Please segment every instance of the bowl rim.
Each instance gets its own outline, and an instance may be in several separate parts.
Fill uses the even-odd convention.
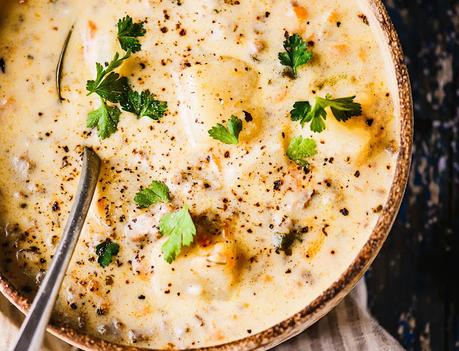
[[[203,351],[267,350],[299,334],[316,322],[336,306],[354,287],[375,259],[387,237],[401,205],[410,173],[414,125],[411,87],[407,68],[404,61],[404,54],[397,33],[381,0],[366,0],[369,4],[372,11],[383,33],[385,42],[391,54],[391,60],[395,70],[400,109],[400,146],[396,169],[389,196],[382,213],[370,237],[354,260],[342,275],[327,289],[307,306],[292,316],[277,324],[259,333],[234,341],[210,347],[193,349]],[[155,350],[149,349],[119,345],[91,336],[78,332],[72,328],[50,324],[48,330],[51,334],[68,343],[83,350],[94,351],[128,351]],[[0,272],[0,292],[15,306],[23,313],[27,312],[30,307],[30,302],[15,289]]]

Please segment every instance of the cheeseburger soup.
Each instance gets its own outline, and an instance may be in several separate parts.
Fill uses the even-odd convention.
[[[54,322],[115,343],[156,348],[181,348],[213,346],[260,332],[300,311],[342,275],[369,237],[386,202],[394,174],[399,140],[398,102],[391,63],[384,53],[380,31],[365,1],[307,0],[84,0],[3,0],[0,15],[0,165],[1,273],[22,293],[32,298],[50,264],[72,204],[80,172],[83,146],[91,146],[103,160],[103,167],[92,207],[61,291],[54,314]]]

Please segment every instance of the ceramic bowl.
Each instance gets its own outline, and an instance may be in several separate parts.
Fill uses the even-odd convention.
[[[370,19],[371,24],[380,27],[375,29],[383,35],[386,52],[395,72],[399,100],[400,122],[400,148],[395,175],[389,197],[377,224],[367,242],[340,278],[311,303],[289,318],[257,334],[229,343],[199,350],[225,351],[236,350],[265,350],[273,347],[302,332],[316,322],[333,308],[349,293],[365,272],[378,254],[392,226],[400,206],[408,179],[411,160],[411,153],[413,134],[413,117],[410,81],[398,37],[381,0],[358,0],[369,5],[374,18]],[[49,325],[49,332],[61,339],[81,349],[91,351],[135,351],[139,348],[116,345],[94,337],[82,334],[75,330],[55,325]],[[0,276],[0,291],[20,310],[25,313],[30,308],[30,302],[19,293],[4,277]]]

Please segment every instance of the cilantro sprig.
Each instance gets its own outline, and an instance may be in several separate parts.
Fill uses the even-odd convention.
[[[96,128],[100,138],[105,139],[109,137],[117,131],[121,113],[120,109],[116,106],[109,105],[108,102],[114,104],[120,104],[124,111],[135,113],[139,119],[145,116],[157,120],[164,116],[167,109],[167,103],[156,99],[154,95],[148,90],[141,92],[136,92],[130,87],[128,78],[121,75],[114,71],[121,66],[132,54],[141,50],[141,45],[138,38],[144,36],[146,32],[143,22],[134,23],[130,16],[126,16],[118,21],[117,25],[118,29],[117,37],[122,48],[126,52],[123,57],[117,52],[111,61],[104,66],[100,63],[96,63],[96,78],[93,80],[88,80],[86,86],[88,93],[87,95],[96,94],[101,98],[101,106],[88,114],[87,123],[87,128]]]
[[[291,68],[294,78],[296,78],[298,73],[298,68],[308,63],[313,57],[312,51],[308,50],[306,42],[302,38],[299,34],[294,34],[287,37],[283,44],[285,51],[278,54],[278,57],[282,65],[286,66]]]
[[[105,139],[109,137],[116,132],[121,112],[118,107],[114,106],[110,106],[106,104],[104,100],[101,97],[101,106],[97,109],[93,111],[88,114],[87,123],[87,128],[96,128],[101,139]]]
[[[196,232],[196,228],[189,212],[189,208],[186,204],[182,209],[176,212],[166,214],[160,219],[159,228],[161,236],[165,236],[169,239],[163,244],[162,249],[165,261],[172,263],[180,253],[183,247],[188,247],[193,243]],[[134,200],[139,208],[147,208],[151,206],[162,202],[165,203],[170,203],[170,196],[169,189],[165,183],[158,181],[153,181],[149,187],[142,190],[136,194]]]
[[[287,156],[293,161],[299,165],[303,167],[309,166],[307,159],[316,155],[317,153],[317,145],[314,139],[309,138],[305,138],[301,136],[297,136],[291,141],[287,150]]]
[[[141,46],[140,42],[137,38],[146,35],[146,30],[143,22],[134,23],[132,18],[130,16],[126,16],[119,20],[117,25],[118,29],[118,33],[117,35],[120,45],[123,50],[130,52],[135,53],[141,50]]]
[[[101,63],[96,63],[96,80],[89,80],[86,87],[88,91],[88,95],[95,93],[100,96],[100,97],[113,103],[117,103],[123,100],[129,90],[128,80],[126,77],[122,77],[117,73],[113,71],[132,55],[128,51],[122,58],[117,52],[109,64],[105,68]]]
[[[112,240],[108,240],[106,241],[101,243],[96,246],[96,253],[98,256],[98,263],[104,268],[110,265],[116,255],[118,255],[120,248],[118,244],[111,241]]]
[[[154,120],[158,120],[163,117],[167,109],[167,102],[157,100],[153,94],[151,94],[149,90],[145,90],[140,93],[132,90],[127,93],[125,100],[120,103],[124,111],[130,112],[136,114],[138,118],[144,117],[148,117]]]
[[[290,113],[292,121],[300,121],[302,126],[310,122],[310,129],[314,132],[319,133],[326,129],[325,121],[327,116],[325,109],[329,106],[332,113],[337,120],[341,122],[344,122],[355,116],[360,116],[362,113],[362,109],[361,104],[354,102],[355,96],[333,99],[331,95],[327,94],[325,98],[317,97],[313,108],[308,101],[300,101],[295,103]]]
[[[158,181],[153,181],[149,187],[142,190],[135,195],[134,200],[138,207],[143,208],[147,208],[158,203],[168,203],[170,200],[169,189],[165,183]]]
[[[292,247],[296,240],[301,242],[301,235],[298,231],[294,230],[292,230],[288,233],[284,234],[278,233],[274,234],[272,238],[275,249],[278,254],[280,251],[284,252],[287,256],[291,256],[292,254]]]
[[[196,233],[196,228],[189,212],[189,208],[186,204],[182,209],[177,212],[166,214],[161,218],[159,227],[161,235],[169,238],[162,246],[162,250],[165,259],[169,264],[173,262],[180,253],[183,247],[188,247],[193,243]]]
[[[211,128],[208,132],[211,137],[222,142],[226,144],[238,144],[239,140],[239,135],[243,127],[243,121],[236,116],[232,115],[230,119],[227,124],[227,127],[219,123],[215,126]]]
[[[86,87],[89,95],[96,93],[100,97],[101,105],[98,109],[93,111],[88,114],[87,123],[87,128],[96,128],[100,139],[106,139],[116,132],[121,112],[118,107],[108,105],[107,102],[116,103],[123,101],[130,89],[127,78],[120,75],[113,71],[122,65],[122,63],[130,57],[130,51],[121,57],[117,52],[109,64],[105,68],[101,63],[96,63],[96,79],[87,81]]]

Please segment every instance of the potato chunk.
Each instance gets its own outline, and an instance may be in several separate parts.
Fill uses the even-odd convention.
[[[159,295],[171,290],[190,296],[198,296],[217,299],[225,299],[229,297],[233,286],[235,284],[237,267],[236,268],[237,256],[235,241],[230,240],[226,240],[204,248],[204,247],[192,249],[187,254],[180,257],[171,265],[165,262],[162,256],[158,254],[154,254],[154,264],[153,285],[155,290]]]
[[[161,204],[149,213],[142,214],[136,217],[130,219],[126,224],[124,229],[124,233],[127,239],[132,242],[139,242],[145,239],[153,240],[157,236],[159,235],[159,223],[162,216],[167,213],[171,211],[171,207],[167,204]]]
[[[221,57],[216,60],[184,70],[179,80],[180,117],[192,147],[207,148],[212,142],[208,135],[208,130],[218,123],[224,123],[233,115],[238,115],[239,119],[243,117],[243,110],[252,114],[253,122],[246,126],[241,136],[242,140],[250,138],[258,129],[260,121],[257,98],[258,94],[258,74],[250,64],[233,57]]]

